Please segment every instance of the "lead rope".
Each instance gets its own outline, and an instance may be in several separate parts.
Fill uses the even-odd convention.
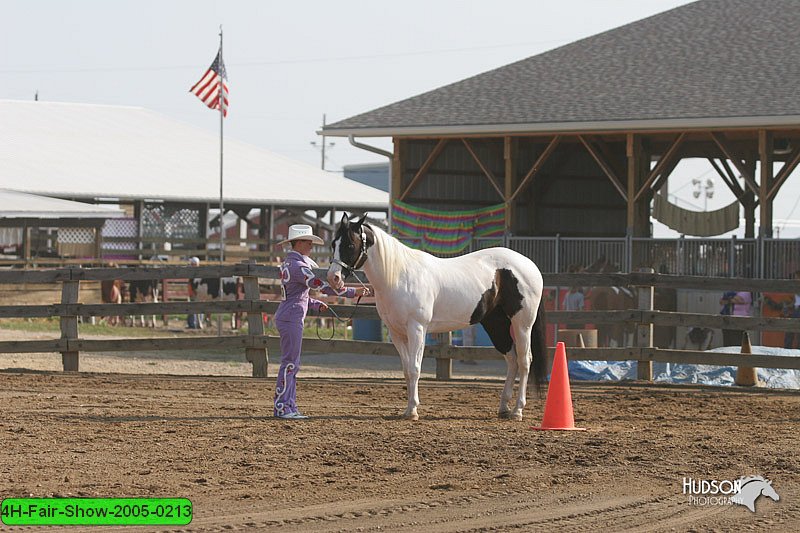
[[[336,321],[346,323],[351,321],[356,313],[362,297],[365,295],[369,295],[371,291],[358,277],[354,270],[353,274],[358,282],[365,290],[365,294],[361,295],[356,298],[356,303],[349,318],[341,318],[329,305],[328,310],[336,319],[333,324],[331,336],[328,338],[323,338],[320,334],[320,320],[317,320],[316,329],[316,333],[319,340],[330,341],[334,338],[336,330]],[[319,311],[316,316],[321,317]]]

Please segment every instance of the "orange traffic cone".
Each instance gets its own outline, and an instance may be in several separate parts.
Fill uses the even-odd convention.
[[[530,429],[541,430],[585,430],[585,428],[576,428],[575,426],[567,366],[565,344],[558,341],[552,368],[550,382],[541,427],[534,427]]]
[[[735,384],[741,386],[759,386],[759,380],[757,375],[756,368],[751,367],[738,366],[735,378]],[[742,340],[741,351],[742,354],[752,354],[752,348],[748,333],[744,331]]]

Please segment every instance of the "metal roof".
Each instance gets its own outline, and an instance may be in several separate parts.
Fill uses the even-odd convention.
[[[82,104],[0,100],[0,184],[9,189],[82,200],[108,199],[131,200],[157,199],[216,204],[219,200],[219,135],[181,123],[143,108]],[[326,207],[386,210],[388,203],[388,194],[310,165],[289,159],[260,148],[226,137],[224,141],[224,195],[226,204]]]
[[[95,205],[41,196],[3,189],[0,189],[0,219],[18,218],[35,219],[60,219],[64,218],[79,219],[89,218],[94,219],[123,217],[126,213],[119,208],[100,205]]]
[[[800,0],[703,0],[658,14],[520,61],[326,126],[325,135],[377,136],[528,133],[728,127],[800,126],[800,100],[797,96],[800,83]]]

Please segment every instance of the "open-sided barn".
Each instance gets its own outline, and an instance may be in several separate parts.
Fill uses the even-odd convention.
[[[651,204],[680,160],[687,158],[707,159],[742,206],[746,220],[745,237],[756,237],[756,224],[762,237],[772,237],[772,205],[800,160],[800,101],[797,97],[800,74],[798,23],[800,12],[796,1],[705,0],[689,4],[329,125],[322,129],[327,136],[392,137],[394,142],[390,199],[421,207],[444,206],[455,210],[504,204],[506,232],[522,236],[650,237]]]

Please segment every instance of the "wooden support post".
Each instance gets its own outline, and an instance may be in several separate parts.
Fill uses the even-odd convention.
[[[267,377],[268,365],[268,354],[266,348],[246,347],[246,359],[252,363],[252,373],[253,377]],[[244,291],[246,299],[252,302],[256,302],[260,301],[260,292],[258,284],[258,277],[254,276],[243,276]],[[248,331],[250,336],[264,336],[263,316],[261,312],[248,312]]]
[[[516,166],[517,144],[517,139],[507,136],[504,139],[505,178],[504,176],[504,200],[506,204],[505,221],[505,232],[510,234],[513,230],[513,222],[514,218],[513,207],[513,201],[510,200],[514,192]]]
[[[636,346],[640,348],[653,348],[653,323],[645,324],[641,323],[636,326]],[[642,311],[653,311],[654,307],[654,286],[637,287],[638,297],[638,309]],[[641,380],[652,381],[653,377],[653,366],[652,361],[645,361],[639,360],[637,363],[637,379]],[[649,268],[640,268],[637,272],[649,273],[653,273],[655,269]]]
[[[393,140],[393,157],[391,163],[391,168],[389,184],[389,204],[388,208],[389,230],[390,235],[393,231],[392,209],[393,203],[399,197],[402,192],[404,167],[403,160],[405,148],[407,142],[399,138],[395,137]]]
[[[31,233],[32,227],[25,225],[23,228],[23,252],[24,268],[27,268],[29,259],[31,258]]]
[[[772,187],[773,179],[773,134],[765,130],[759,130],[759,154],[760,172],[759,195],[760,204],[759,209],[760,215],[759,232],[761,237],[772,238],[773,214],[773,202],[769,194]]]
[[[95,233],[94,246],[94,254],[96,262],[102,267],[102,226],[98,226],[94,228]]]
[[[65,315],[60,317],[61,335],[61,339],[78,340],[78,317]],[[79,297],[79,280],[68,280],[63,282],[61,304],[77,304]],[[61,353],[62,357],[63,371],[73,371],[77,372],[79,369],[79,351],[66,351]]]
[[[436,358],[436,380],[448,380],[452,379],[452,358]],[[449,332],[446,337],[448,346],[452,346],[452,332]]]
[[[745,192],[741,201],[743,206],[745,221],[745,238],[755,238],[755,226],[756,216],[755,212],[756,206],[756,196],[751,187],[745,187]],[[752,153],[748,151],[744,164],[746,171],[753,175],[755,174],[756,160]]]

